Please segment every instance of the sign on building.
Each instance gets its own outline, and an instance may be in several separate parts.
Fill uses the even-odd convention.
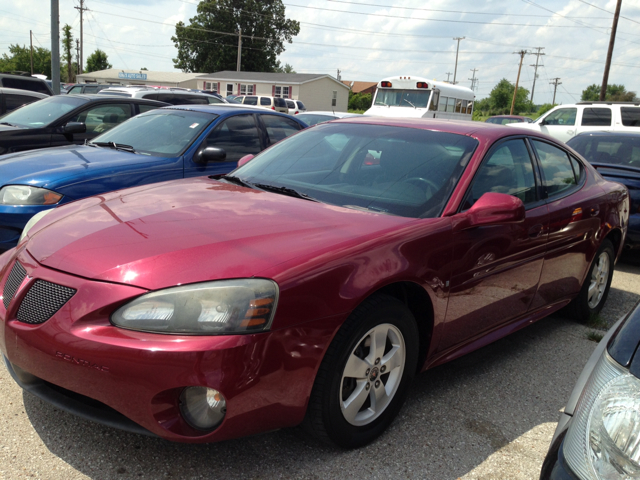
[[[147,74],[137,73],[129,73],[119,72],[118,74],[118,78],[122,79],[137,80],[147,80]]]

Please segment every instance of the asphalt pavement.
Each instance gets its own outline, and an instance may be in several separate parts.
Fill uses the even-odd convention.
[[[0,373],[0,479],[234,479],[325,478],[506,479],[536,479],[561,410],[582,368],[597,344],[586,337],[594,329],[555,314],[470,355],[417,376],[404,409],[388,431],[372,444],[359,450],[345,451],[311,441],[296,429],[287,429],[248,438],[207,445],[178,444],[119,431],[83,420],[59,410],[20,389],[2,366]],[[609,300],[602,314],[603,323],[612,323],[640,300],[640,262],[636,256],[618,263]]]

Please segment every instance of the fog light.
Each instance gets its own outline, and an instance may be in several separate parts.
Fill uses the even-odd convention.
[[[226,401],[223,395],[215,389],[204,387],[186,387],[180,396],[180,407],[182,415],[189,425],[200,430],[208,430],[212,429],[221,423],[226,413]]]

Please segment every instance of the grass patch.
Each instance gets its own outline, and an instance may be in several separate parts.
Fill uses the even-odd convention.
[[[591,328],[601,330],[607,330],[608,326],[606,320],[599,314],[592,314],[587,321],[586,325]]]
[[[604,336],[604,334],[600,332],[596,331],[591,331],[586,334],[587,339],[591,341],[593,341],[597,343],[601,341]]]

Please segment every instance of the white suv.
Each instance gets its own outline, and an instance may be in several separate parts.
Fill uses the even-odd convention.
[[[614,131],[640,133],[640,104],[627,102],[580,102],[576,104],[562,105],[555,107],[532,123],[513,123],[506,126],[535,130],[549,135],[565,142],[577,134],[592,131]]]
[[[162,101],[174,105],[205,104],[216,104],[227,103],[227,101],[212,95],[180,89],[171,89],[140,87],[131,87],[123,86],[103,89],[97,94],[103,96],[120,96],[136,98],[142,98]]]

